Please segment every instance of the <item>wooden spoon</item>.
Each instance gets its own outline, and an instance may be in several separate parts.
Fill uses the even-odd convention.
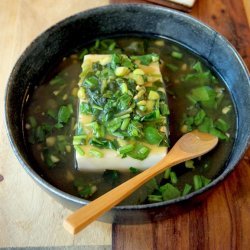
[[[139,174],[125,182],[93,201],[79,209],[72,214],[66,218],[63,224],[66,230],[73,234],[75,234],[109,210],[113,207],[118,204],[124,199],[145,183],[158,174],[164,171],[164,170],[182,162],[198,157],[208,152],[216,146],[218,142],[218,138],[212,135],[206,133],[202,133],[197,131],[193,131],[182,136],[164,158],[156,164]]]

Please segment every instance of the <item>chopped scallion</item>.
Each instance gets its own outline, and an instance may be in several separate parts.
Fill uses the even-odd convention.
[[[164,175],[164,179],[168,179],[170,175],[171,169],[170,170],[169,168],[165,170]]]
[[[194,189],[197,190],[201,189],[202,187],[202,180],[200,175],[194,175],[193,178]]]
[[[134,149],[127,154],[129,156],[135,159],[141,160],[145,160],[143,159],[147,158],[148,154],[149,154],[150,150],[149,148],[141,144],[137,143],[136,142]]]
[[[126,154],[130,152],[134,149],[134,145],[132,144],[129,144],[125,145],[119,148],[118,150],[119,154],[124,155],[122,154]]]
[[[138,168],[132,167],[129,168],[129,169],[131,173],[135,174],[140,172]]]
[[[100,151],[96,149],[90,149],[88,153],[92,156],[96,157],[97,158],[102,158],[104,156],[103,152]]]
[[[82,156],[85,154],[84,150],[80,147],[82,146],[76,145],[74,145],[74,147],[77,153]]]
[[[144,136],[148,143],[153,144],[159,145],[160,144],[164,137],[156,128],[148,126],[144,130]]]
[[[163,201],[162,196],[163,195],[148,195],[148,201],[153,203],[154,202],[159,202]]]
[[[190,193],[191,189],[192,191],[192,186],[189,184],[185,184],[182,194],[184,196]]]
[[[178,188],[169,183],[166,184],[160,187],[160,192],[161,190],[162,196],[164,201],[176,198],[180,196],[181,194],[181,193]]]
[[[194,169],[195,168],[194,163],[194,161],[192,160],[187,160],[189,161],[185,161],[185,167],[190,169]]]
[[[175,184],[179,181],[178,180],[177,176],[175,172],[171,171],[170,174],[170,179],[172,184]]]
[[[174,50],[171,54],[172,57],[177,59],[181,59],[183,56],[183,54],[179,52],[175,51]]]

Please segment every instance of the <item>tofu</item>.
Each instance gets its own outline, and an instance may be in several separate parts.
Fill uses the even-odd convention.
[[[121,172],[128,172],[130,167],[134,167],[140,170],[144,170],[155,164],[163,158],[166,154],[166,148],[162,147],[152,147],[149,156],[144,160],[139,160],[131,158],[132,157],[121,158],[118,153],[112,150],[106,149],[102,149],[104,156],[101,158],[96,158],[91,156],[87,153],[91,147],[89,146],[83,146],[85,152],[86,152],[84,156],[80,156],[79,154],[76,154],[77,166],[78,170],[82,171],[91,172],[102,172],[108,169],[117,170]]]
[[[82,153],[76,150],[75,156],[78,170],[88,172],[101,172],[107,169],[117,170],[123,172],[129,171],[129,167],[134,167],[140,170],[144,170],[155,164],[165,156],[167,152],[167,147],[165,146],[152,145],[145,141],[141,142],[140,143],[149,148],[150,152],[146,158],[142,160],[135,159],[127,155],[125,158],[122,158],[118,150],[104,148],[102,149],[89,145],[88,141],[93,135],[93,131],[90,125],[94,120],[94,116],[81,112],[81,108],[82,103],[89,103],[89,97],[86,92],[83,96],[79,94],[79,105],[77,123],[77,127],[83,128],[85,134],[87,139],[83,144],[77,146],[82,152]],[[136,79],[133,74],[137,73],[139,74],[143,73],[146,77],[144,83],[138,82],[136,93],[137,93],[143,88],[152,86],[153,82],[159,81],[163,83],[163,81],[159,65],[159,61],[153,61],[148,65],[141,65],[140,60],[134,59],[134,62],[139,70],[135,71],[124,69],[121,66],[119,70],[115,70],[115,74],[123,76],[117,76],[127,79]],[[98,63],[104,66],[110,64],[113,55],[92,55],[85,55],[82,67],[83,71],[87,70],[91,72],[94,63]],[[132,142],[131,141],[117,137],[117,139],[113,134],[106,133],[104,138],[112,140],[117,140],[120,147]],[[80,87],[85,80],[86,73],[81,75],[79,85]],[[100,155],[94,156],[90,153],[92,149],[96,150],[102,154]],[[168,127],[167,124],[162,128],[165,134],[168,138]],[[163,92],[166,94],[163,85],[157,89]],[[136,100],[138,94],[133,97],[137,103],[140,100]],[[138,143],[134,139],[132,143]],[[153,101],[147,100],[149,103]]]

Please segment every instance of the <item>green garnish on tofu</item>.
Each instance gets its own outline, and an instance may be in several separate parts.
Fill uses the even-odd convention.
[[[123,158],[128,156],[138,160],[145,160],[150,153],[152,147],[148,145],[162,146],[166,146],[168,132],[167,125],[167,116],[169,112],[162,78],[159,67],[159,56],[155,54],[151,54],[140,56],[128,56],[116,53],[109,55],[85,55],[82,67],[83,71],[80,75],[78,97],[80,101],[79,106],[79,118],[78,127],[81,126],[81,131],[77,133],[73,140],[77,153],[81,152],[80,148],[85,151],[84,147],[91,145],[99,150],[96,151],[92,149],[86,153],[89,156],[101,158],[104,154],[99,149],[110,149],[117,151],[118,155]],[[119,144],[119,140],[123,140],[123,144]],[[75,144],[80,141],[82,144]],[[68,118],[65,114],[65,120]]]

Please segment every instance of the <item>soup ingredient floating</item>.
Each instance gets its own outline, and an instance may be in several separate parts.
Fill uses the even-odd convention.
[[[160,70],[159,59],[158,55],[154,54],[149,54],[141,56],[127,56],[123,54],[101,55],[91,54],[93,55],[85,55],[80,78],[78,95],[79,101],[77,132],[73,139],[73,143],[76,153],[77,166],[79,170],[90,171],[103,171],[106,169],[110,169],[122,171],[128,171],[129,166],[133,166],[140,170],[144,170],[156,163],[166,155],[168,143],[168,133],[167,118],[169,111],[166,101],[166,95]]]
[[[153,166],[127,181],[92,202],[85,206],[81,208],[71,215],[64,221],[64,226],[70,233],[74,234],[78,232],[90,223],[96,219],[104,213],[119,203],[133,192],[138,188],[149,180],[153,177],[162,172],[167,168],[171,167],[182,162],[198,157],[208,152],[216,146],[218,142],[218,138],[210,134],[198,132],[197,130],[191,132],[186,134],[180,138],[174,146],[169,152],[163,159]]]

